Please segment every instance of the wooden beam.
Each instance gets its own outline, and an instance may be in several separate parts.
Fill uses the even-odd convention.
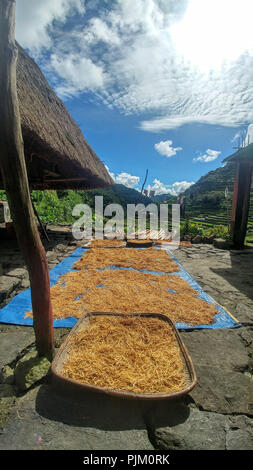
[[[83,177],[74,177],[72,178],[52,178],[44,179],[43,181],[44,183],[48,183],[67,182],[72,182],[78,181],[76,182],[83,181],[87,181],[87,177],[85,180]]]
[[[244,242],[247,230],[248,216],[249,211],[250,195],[252,172],[252,165],[250,162],[242,161],[237,163],[236,176],[235,180],[233,200],[232,209],[231,230],[232,240],[235,247],[240,249],[244,247]]]
[[[14,224],[18,242],[25,259],[29,274],[37,351],[40,356],[45,355],[51,360],[54,352],[52,310],[50,296],[50,285],[47,258],[42,244],[34,217],[30,196],[25,161],[16,84],[16,73],[17,51],[15,44],[15,0],[1,0],[0,5],[0,98],[0,169],[9,204],[11,214]]]

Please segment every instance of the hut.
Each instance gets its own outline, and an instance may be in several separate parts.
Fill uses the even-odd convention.
[[[32,58],[30,58],[21,46],[17,44],[18,50],[17,75],[17,88],[25,157],[30,189],[60,189],[91,189],[112,185],[113,181],[101,161],[85,139],[80,129],[69,113],[64,104],[57,96],[49,85],[43,74]],[[0,188],[3,189],[3,183],[0,174]]]
[[[64,105],[50,87],[39,68],[35,63],[17,43],[18,61],[16,65],[17,52],[15,45],[15,0],[0,0],[0,75],[1,89],[0,112],[0,143],[1,151],[0,166],[1,170],[0,187],[7,190],[9,205],[15,228],[18,242],[28,268],[30,281],[36,345],[39,356],[46,355],[51,361],[54,350],[52,309],[47,258],[39,236],[32,212],[32,206],[29,196],[29,190],[36,189],[89,189],[111,185],[113,182],[101,161],[85,140],[80,129],[70,116]]]
[[[239,249],[243,248],[247,229],[249,211],[250,201],[250,194],[252,182],[253,158],[253,142],[247,146],[240,148],[233,154],[225,159],[224,162],[234,162],[236,165],[236,173],[234,187],[231,223],[230,229],[234,247]]]

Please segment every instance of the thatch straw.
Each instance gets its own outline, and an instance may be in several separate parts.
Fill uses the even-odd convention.
[[[107,186],[114,183],[101,161],[86,141],[79,127],[72,118],[64,105],[51,88],[45,78],[40,69],[21,47],[17,43],[18,51],[17,74],[17,87],[26,161],[29,180],[32,189],[88,189]],[[3,187],[0,177],[0,188]]]

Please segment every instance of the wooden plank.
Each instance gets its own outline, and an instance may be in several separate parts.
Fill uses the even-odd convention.
[[[26,168],[17,94],[16,77],[17,49],[15,43],[15,0],[1,0],[0,5],[0,81],[1,85],[0,92],[0,169],[9,204],[10,211],[14,224],[18,242],[28,268],[31,287],[31,294],[34,319],[34,325],[37,351],[39,355],[44,355],[51,359],[54,353],[52,309],[50,297],[50,285],[47,258],[45,251],[41,242],[34,216],[30,196]]]
[[[238,195],[238,191],[239,173],[239,163],[237,162],[235,177],[233,193],[232,209],[231,218],[230,229],[230,233],[233,240],[234,235],[234,231],[236,212]]]

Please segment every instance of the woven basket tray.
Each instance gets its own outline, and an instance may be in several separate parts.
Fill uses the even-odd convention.
[[[185,367],[185,371],[187,378],[187,383],[184,389],[171,393],[137,393],[119,390],[114,390],[82,383],[64,376],[62,372],[63,365],[67,358],[71,353],[70,339],[71,339],[73,335],[86,328],[89,323],[92,316],[103,316],[126,317],[126,314],[100,313],[92,313],[82,317],[71,331],[57,353],[51,366],[52,380],[54,387],[73,393],[77,392],[80,397],[80,391],[94,391],[124,398],[143,399],[149,400],[166,399],[176,399],[190,392],[197,383],[196,375],[192,361],[180,337],[176,328],[171,320],[167,316],[160,314],[145,313],[141,314],[133,314],[128,316],[134,316],[160,319],[161,321],[169,323],[174,333],[180,349],[182,359]]]

